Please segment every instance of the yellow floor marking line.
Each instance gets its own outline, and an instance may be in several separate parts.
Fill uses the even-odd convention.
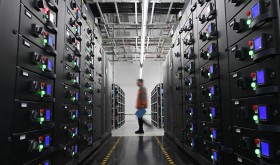
[[[164,146],[163,146],[158,138],[159,137],[155,137],[156,140],[161,149],[169,163],[171,164],[169,165],[175,165],[175,164],[165,149]]]
[[[121,138],[118,138],[114,145],[112,147],[109,151],[108,153],[103,160],[101,164],[102,165],[106,165],[108,160],[109,160],[109,159],[111,155],[114,151],[116,148],[116,147],[120,142]]]

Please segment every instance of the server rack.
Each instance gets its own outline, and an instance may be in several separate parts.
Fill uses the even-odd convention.
[[[125,94],[121,87],[116,84],[112,84],[112,103],[113,101],[112,108],[112,128],[115,129],[119,128],[125,124]]]
[[[279,70],[279,43],[279,1],[267,0],[224,1],[214,0],[189,0],[185,10],[178,14],[179,23],[171,35],[173,39],[170,52],[164,65],[163,87],[167,91],[164,95],[166,105],[165,114],[166,118],[165,125],[165,134],[201,164],[217,164],[234,165],[239,164],[254,165],[259,164],[264,165],[275,165],[280,163],[278,153],[279,143],[276,139],[280,137],[278,120],[279,106],[279,87],[280,83],[278,78]]]
[[[164,109],[163,104],[164,106],[163,99],[163,85],[161,82],[159,85],[158,83],[152,91],[151,94],[151,121],[154,126],[158,128],[163,128],[164,126]]]
[[[81,162],[95,150],[110,136],[111,130],[103,123],[98,121],[101,117],[101,110],[102,106],[100,94],[106,91],[99,87],[105,83],[98,80],[105,75],[110,77],[101,66],[106,61],[105,54],[98,53],[102,45],[98,43],[101,38],[98,29],[94,24],[95,20],[89,6],[80,0],[22,0],[20,1],[2,1],[0,6],[1,20],[9,20],[1,29],[1,36],[7,40],[0,45],[1,52],[7,54],[1,61],[1,70],[0,75],[8,78],[2,81],[1,90],[6,94],[0,98],[3,107],[0,111],[1,115],[1,124],[2,133],[0,142],[5,151],[0,157],[2,164],[77,164]],[[111,119],[110,110],[104,109],[106,119]],[[110,73],[111,69],[108,63],[106,71]],[[103,126],[107,128],[103,132],[99,131]],[[109,77],[106,84],[111,82]]]

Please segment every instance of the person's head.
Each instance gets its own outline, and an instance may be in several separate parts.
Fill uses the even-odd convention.
[[[143,79],[138,79],[137,81],[137,85],[140,87],[143,86]]]

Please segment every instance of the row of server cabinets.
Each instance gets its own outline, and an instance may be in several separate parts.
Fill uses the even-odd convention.
[[[151,96],[151,122],[155,127],[159,128],[163,128],[164,126],[164,109],[163,104],[164,106],[163,99],[163,83],[159,83],[161,84],[157,84],[153,90],[152,89]]]
[[[173,30],[172,45],[164,66],[164,73],[165,125],[166,136],[171,138],[184,150],[201,164],[212,164],[235,165],[239,164],[250,165],[273,165],[280,164],[280,125],[279,94],[280,90],[279,43],[279,1],[273,0],[190,0],[185,10],[180,13],[178,18],[180,22],[177,28]]]
[[[81,162],[101,144],[111,134],[111,76],[111,66],[105,56],[101,44],[102,39],[99,31],[94,24],[94,18],[88,5],[79,0],[20,0],[14,1],[2,0],[0,7],[0,19],[4,22],[0,28],[1,42],[0,48],[2,56],[0,63],[1,73],[1,99],[0,121],[1,133],[0,142],[3,151],[0,156],[1,164],[37,164],[51,165],[76,164]]]
[[[125,123],[125,92],[123,91],[121,87],[116,84],[112,84],[112,129],[117,129],[124,125]]]

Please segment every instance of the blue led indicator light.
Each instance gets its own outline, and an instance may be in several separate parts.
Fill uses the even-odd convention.
[[[50,136],[46,135],[48,136],[45,136],[45,147],[48,147],[50,144]]]
[[[212,117],[215,117],[216,115],[216,110],[213,106],[211,109],[212,115]]]
[[[76,118],[78,118],[79,111],[77,109],[75,114]]]
[[[43,165],[50,165],[48,161],[43,163],[45,164]]]
[[[78,132],[78,128],[75,128],[75,133],[77,136]]]
[[[259,3],[256,3],[252,8],[252,19],[254,19],[260,15],[260,8]]]
[[[213,65],[211,66],[210,67],[210,73],[213,74],[214,73],[214,69]]]
[[[212,53],[213,49],[212,43],[208,48],[208,52],[211,53]]]
[[[216,151],[213,152],[214,160],[215,161],[217,161],[218,160],[218,156]]]
[[[211,88],[211,94],[214,95],[215,93],[215,89],[213,85]]]
[[[217,138],[217,134],[215,128],[212,132],[214,140],[215,139]]]
[[[254,40],[254,51],[256,52],[260,50],[261,48],[262,50],[262,36],[258,36],[260,37],[256,37]]]
[[[79,94],[80,93],[76,92],[76,97],[75,95],[77,101],[79,98]]]
[[[51,47],[53,44],[53,39],[51,35],[48,35],[48,43]]]
[[[50,109],[46,109],[45,112],[45,119],[46,121],[50,121],[51,119],[51,113]]]
[[[265,74],[264,70],[259,70],[261,71],[257,71],[257,84],[259,85],[263,85],[265,82]]]
[[[263,105],[262,106],[258,106],[259,110],[259,118],[262,120],[267,120],[268,119],[267,116],[267,107]]]
[[[50,84],[47,84],[46,87],[46,93],[47,95],[51,95],[52,91],[52,88]]]
[[[262,141],[261,144],[261,154],[266,157],[270,157],[270,150],[269,149],[270,147],[268,142]]]
[[[208,30],[207,28],[208,33],[211,33],[212,31],[211,25],[212,24],[208,25]]]
[[[76,144],[75,148],[74,152],[75,151],[76,154],[78,151],[78,146]]]
[[[47,63],[48,65],[47,64],[48,70],[52,70],[53,67],[51,59],[50,61],[49,59]]]

